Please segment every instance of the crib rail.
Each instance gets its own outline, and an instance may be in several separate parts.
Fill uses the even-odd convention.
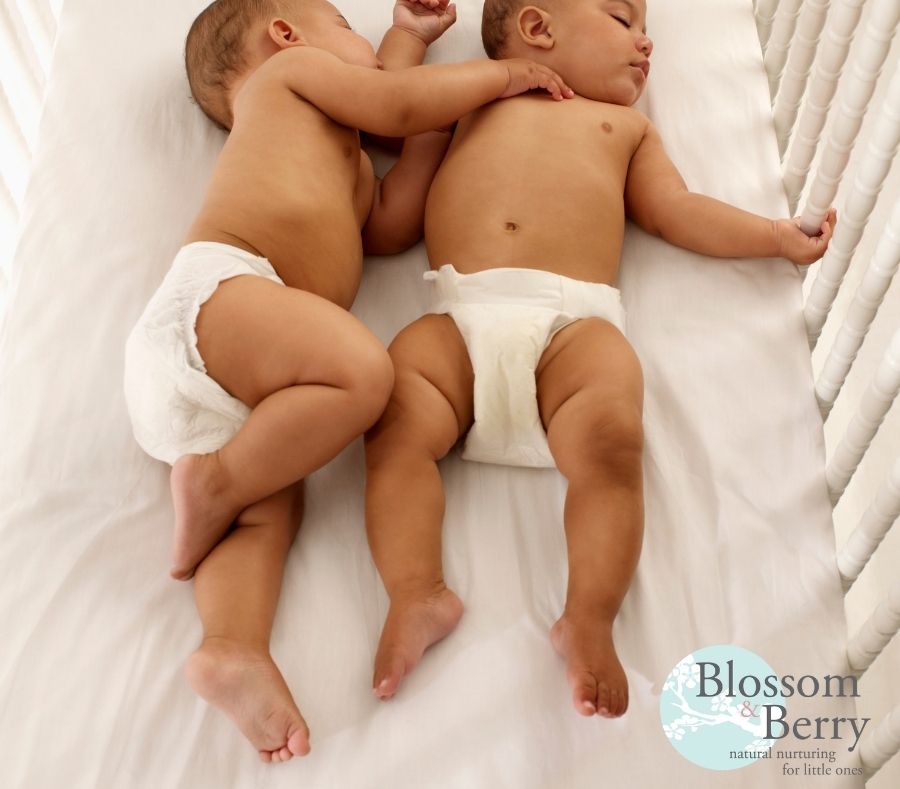
[[[880,306],[900,263],[900,202],[895,207],[881,237],[874,256],[854,296],[845,318],[816,383],[816,395],[823,417],[827,418]],[[895,355],[887,358],[888,365],[896,364],[900,358]]]
[[[900,750],[900,704],[878,725],[870,737],[863,739],[860,745],[860,756],[866,778],[873,776],[890,758]]]
[[[839,0],[827,16],[823,45],[817,53],[811,82],[804,103],[796,131],[791,135],[791,129],[782,129],[780,134],[790,138],[791,146],[784,164],[783,178],[791,212],[795,211],[820,139],[850,48],[853,36],[861,16],[864,0]]]
[[[833,204],[868,109],[900,19],[900,0],[869,0],[867,20],[856,46],[851,48],[867,0],[755,0],[754,9],[773,106],[773,121],[783,166],[783,181],[792,216],[802,202],[801,227],[808,233],[816,232],[829,207]],[[870,132],[844,205],[838,205],[838,224],[803,309],[810,347],[814,349],[867,225],[900,144],[900,64],[890,77],[885,99]],[[900,263],[900,200],[891,213],[816,382],[816,396],[824,421],[828,417]],[[900,330],[898,326],[844,436],[827,464],[826,479],[833,507],[839,501],[900,390]],[[837,559],[845,591],[849,590],[900,515],[900,461],[899,457]],[[900,582],[847,643],[847,661],[859,675],[868,669],[900,629]],[[900,704],[860,744],[860,758],[868,779],[900,750]],[[810,172],[818,154],[815,172]]]
[[[823,259],[804,308],[804,314],[811,348],[815,347],[822,328],[865,229],[900,143],[900,63],[892,76],[884,104],[868,144],[849,195],[844,205],[831,243]],[[896,216],[891,218],[887,232],[895,236],[900,225]],[[820,397],[832,404],[837,395],[837,389],[831,397],[820,391]],[[859,347],[858,343],[852,352],[854,357]]]
[[[783,158],[796,119],[809,76],[831,0],[808,0],[802,7],[797,24],[793,43],[790,47],[784,74],[780,79],[774,79],[774,63],[771,71],[769,62],[765,63],[770,81],[770,94],[775,97],[774,108],[774,121],[779,148],[779,153]],[[769,49],[764,58],[769,59]]]
[[[816,232],[824,216],[833,201],[874,91],[879,73],[887,57],[892,39],[900,17],[900,4],[895,0],[875,0],[864,32],[862,46],[856,47],[851,65],[839,83],[837,114],[833,121],[819,167],[808,193],[801,217],[801,227],[808,233]]]

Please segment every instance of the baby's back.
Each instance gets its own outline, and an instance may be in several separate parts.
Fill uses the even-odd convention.
[[[234,105],[234,125],[214,169],[202,207],[185,241],[219,241],[237,246],[267,258],[287,285],[316,293],[346,308],[351,304],[361,277],[362,253],[360,229],[370,210],[374,179],[370,161],[360,153],[358,132],[337,124],[278,80],[278,71],[264,63],[240,90]]]
[[[635,109],[578,98],[558,103],[539,95],[525,95],[488,104],[460,122],[452,145],[428,196],[425,236],[432,267],[450,263],[462,274],[500,266],[544,269],[586,282],[613,283],[618,270],[624,227],[624,189],[629,163],[647,125],[647,119]]]

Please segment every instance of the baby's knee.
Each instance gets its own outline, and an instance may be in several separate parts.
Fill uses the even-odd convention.
[[[640,477],[644,438],[641,411],[637,405],[626,402],[606,404],[586,411],[567,436],[557,442],[557,462],[562,473],[570,479],[585,475],[595,477],[599,474],[625,482],[637,482]]]
[[[379,343],[370,343],[357,349],[352,358],[346,361],[345,380],[345,387],[352,399],[354,410],[363,424],[361,430],[365,430],[373,424],[383,412],[389,400],[394,382],[394,368],[386,349]]]

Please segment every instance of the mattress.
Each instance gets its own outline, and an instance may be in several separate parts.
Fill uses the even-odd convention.
[[[581,718],[572,708],[561,660],[549,644],[548,629],[562,611],[567,573],[561,515],[566,483],[555,470],[514,469],[446,459],[445,576],[467,605],[458,630],[429,652],[394,700],[380,704],[372,695],[370,671],[388,600],[368,553],[363,525],[363,453],[359,440],[308,480],[307,515],[289,559],[271,648],[312,730],[312,754],[284,765],[264,765],[232,724],[190,692],[181,668],[201,636],[190,587],[167,577],[173,519],[165,466],[144,455],[132,439],[121,387],[125,337],[167,269],[200,201],[222,137],[191,103],[181,60],[184,34],[205,0],[158,0],[154,3],[66,0],[14,270],[11,307],[0,333],[0,767],[6,789],[229,787],[579,789],[591,787],[852,787],[862,779],[784,774],[775,758],[727,772],[701,768],[675,752],[659,722],[660,694],[669,671],[686,655],[708,645],[731,644],[753,650],[781,674],[843,674],[846,630],[824,474],[824,448],[801,312],[801,283],[796,267],[783,260],[717,260],[676,249],[628,224],[619,281],[629,329],[645,375],[645,536],[640,564],[613,631],[630,686],[630,708],[622,719]],[[690,188],[769,217],[787,216],[767,91],[750,0],[665,0],[649,8],[648,31],[655,43],[653,72],[641,102]],[[354,312],[386,342],[425,309],[422,244],[400,256],[369,261]],[[459,21],[428,55],[435,62],[480,57],[480,2],[459,0]],[[390,1],[348,0],[338,5],[354,26],[376,43],[392,18]],[[790,715],[854,715],[852,698],[794,698]],[[802,741],[790,735],[775,748],[835,747],[838,766],[856,764],[845,743]]]

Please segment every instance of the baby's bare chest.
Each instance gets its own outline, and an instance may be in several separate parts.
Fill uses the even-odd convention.
[[[571,100],[567,102],[549,103],[527,97],[521,101],[509,100],[498,102],[471,116],[459,129],[452,152],[461,166],[518,174],[530,172],[542,181],[571,182],[603,180],[622,181],[634,152],[639,144],[644,125],[638,113],[627,108],[586,101]]]

